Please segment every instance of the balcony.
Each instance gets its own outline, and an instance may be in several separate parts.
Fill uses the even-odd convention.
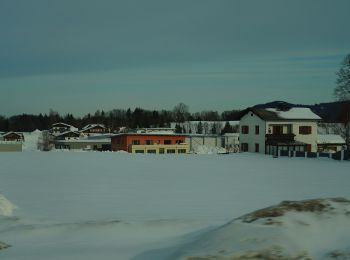
[[[266,142],[269,143],[280,143],[278,142],[284,143],[288,143],[296,141],[294,140],[295,134],[290,133],[288,134],[266,134]]]

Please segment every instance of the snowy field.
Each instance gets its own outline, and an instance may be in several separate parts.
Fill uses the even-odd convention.
[[[269,156],[253,154],[160,156],[150,155],[134,155],[118,153],[78,152],[25,152],[21,153],[0,153],[0,192],[5,198],[0,197],[0,214],[13,216],[0,216],[0,241],[13,246],[0,252],[0,259],[73,259],[77,260],[102,259],[166,259],[162,252],[176,250],[176,247],[190,242],[201,234],[225,224],[233,219],[258,209],[279,203],[284,200],[297,200],[317,198],[340,197],[350,198],[350,163],[325,159],[281,158],[275,159]],[[168,247],[170,250],[157,250]]]

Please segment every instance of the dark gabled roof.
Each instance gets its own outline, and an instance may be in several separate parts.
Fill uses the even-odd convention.
[[[269,111],[265,109],[253,107],[251,107],[244,110],[244,111],[241,115],[239,119],[241,120],[241,118],[247,114],[247,113],[252,112],[257,115],[257,116],[263,120],[267,121],[272,120],[279,120],[281,119],[276,112]]]
[[[4,137],[5,137],[11,134],[14,134],[18,136],[23,138],[23,134],[22,133],[18,133],[11,131],[3,134],[1,135]]]

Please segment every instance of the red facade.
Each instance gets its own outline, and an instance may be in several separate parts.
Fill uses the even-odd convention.
[[[129,149],[131,145],[151,145],[155,144],[174,145],[178,143],[185,143],[185,136],[181,135],[166,135],[146,134],[122,134],[120,135],[116,135],[111,137],[111,142],[112,150],[115,151],[122,150],[127,151],[131,151]]]

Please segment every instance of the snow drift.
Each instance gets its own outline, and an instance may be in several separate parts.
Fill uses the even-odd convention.
[[[0,216],[12,216],[13,211],[16,207],[8,200],[1,194],[0,195]]]
[[[317,199],[301,201],[286,201],[274,206],[253,212],[236,219],[217,229],[208,232],[197,237],[194,241],[183,246],[169,258],[172,259],[181,259],[192,260],[199,259],[203,260],[216,259],[228,259],[232,260],[245,259],[283,259],[287,260],[300,259],[350,259],[350,200],[342,198],[333,198],[329,199]]]

